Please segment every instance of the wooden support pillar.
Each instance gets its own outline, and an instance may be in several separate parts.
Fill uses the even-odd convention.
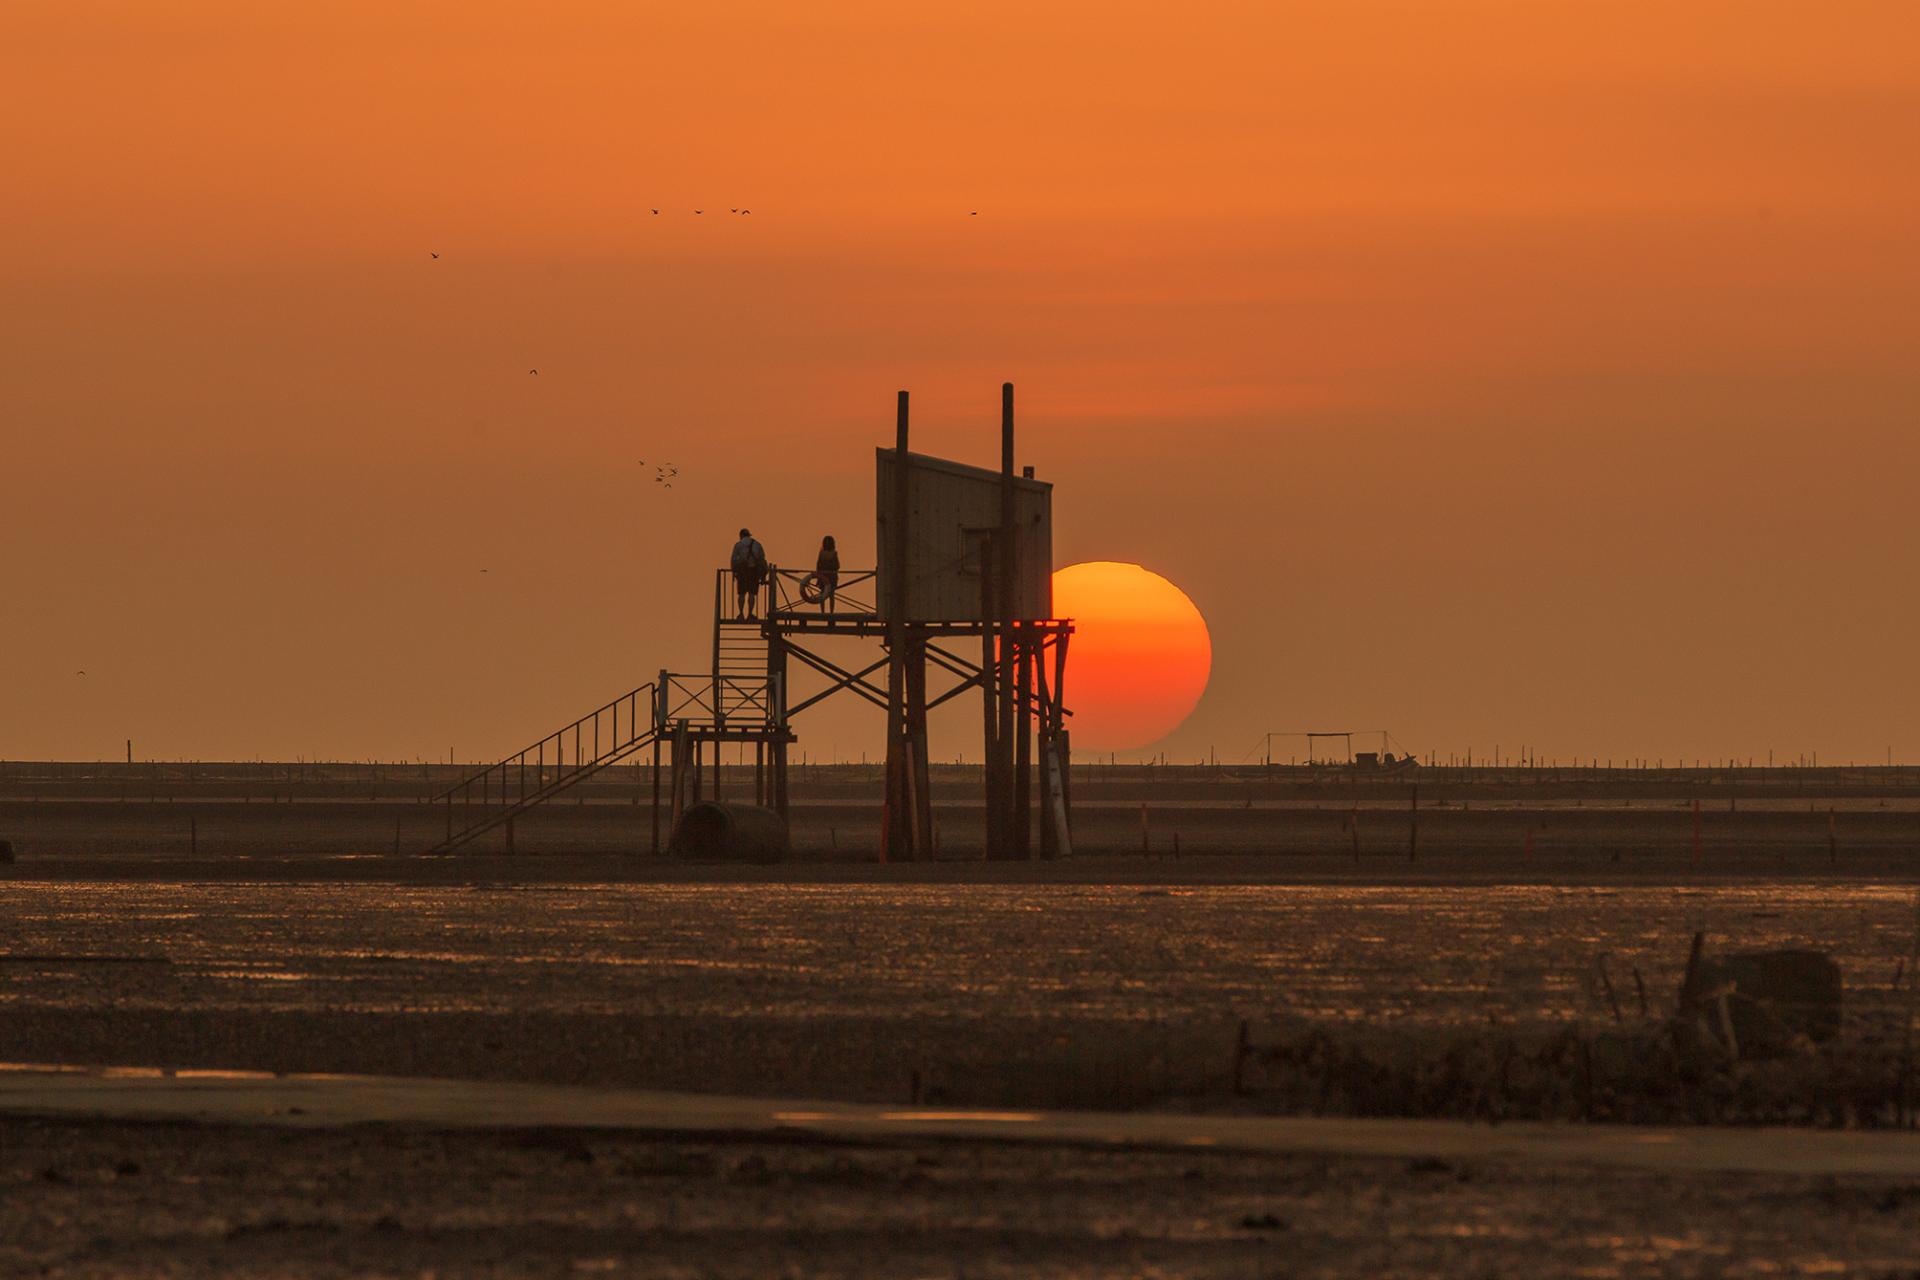
[[[693,795],[693,781],[691,775],[694,768],[692,745],[687,725],[682,721],[675,725],[671,742],[670,762],[671,802],[671,821],[677,825]]]
[[[1070,856],[1072,839],[1071,769],[1070,733],[1066,728],[1065,679],[1070,631],[1063,628],[1057,636],[1054,648],[1054,673],[1053,682],[1054,714],[1052,735],[1055,739],[1059,771],[1059,802],[1061,814],[1063,853]]]
[[[912,821],[911,842],[914,856],[922,860],[930,858],[933,850],[933,837],[927,719],[927,633],[923,627],[911,628],[906,664],[905,721],[907,776]]]
[[[1039,813],[1039,854],[1042,859],[1052,859],[1059,856],[1055,825],[1052,820],[1056,790],[1052,760],[1053,738],[1057,725],[1054,700],[1046,664],[1047,648],[1043,637],[1036,640],[1033,666],[1035,687],[1040,707],[1037,748],[1038,766],[1036,782]]]
[[[1055,735],[1054,757],[1058,766],[1058,793],[1056,799],[1058,810],[1057,838],[1060,856],[1071,856],[1073,847],[1071,794],[1072,786],[1070,732],[1062,728]]]
[[[995,570],[995,540],[991,532],[983,532],[981,545],[982,647],[980,684],[983,709],[983,752],[984,820],[983,857],[993,859],[1002,856],[1003,838],[998,807],[999,787],[998,759],[999,723],[998,662],[993,622],[998,612]]]
[[[1014,774],[1012,803],[1015,819],[1015,845],[1018,857],[1024,860],[1032,856],[1032,746],[1034,722],[1032,694],[1032,675],[1034,660],[1030,623],[1016,623],[1016,696],[1017,704]]]
[[[661,759],[661,741],[656,735],[652,743],[651,792],[651,852],[657,856],[661,850],[661,826],[660,819],[661,785],[660,763]]]
[[[768,651],[768,690],[776,736],[772,743],[770,790],[770,804],[783,819],[789,818],[788,781],[788,756],[786,734],[788,719],[787,686],[787,648],[777,629],[770,628]]]
[[[909,778],[910,742],[906,727],[906,709],[907,703],[905,642],[890,646],[888,670],[888,724],[886,745],[884,807],[882,817],[880,860],[885,861],[911,860],[912,855],[911,796]]]
[[[772,790],[771,805],[784,821],[789,818],[788,769],[788,744],[783,739],[775,741],[772,746],[773,757],[771,786]]]

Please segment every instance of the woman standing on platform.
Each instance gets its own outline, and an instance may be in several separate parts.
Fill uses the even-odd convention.
[[[818,585],[820,606],[823,613],[831,611],[840,570],[840,560],[833,535],[826,535],[823,539],[816,563],[815,579]]]

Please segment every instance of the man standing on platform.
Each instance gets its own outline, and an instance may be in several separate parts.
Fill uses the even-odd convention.
[[[761,544],[752,537],[749,529],[743,527],[732,551],[730,564],[736,591],[736,620],[749,620],[757,617],[757,593],[767,569],[767,560]]]

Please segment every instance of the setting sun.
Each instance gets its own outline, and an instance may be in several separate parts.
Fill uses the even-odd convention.
[[[1191,713],[1208,683],[1211,661],[1211,641],[1206,622],[1190,598],[1172,582],[1136,564],[1100,561],[1076,564],[1055,572],[1053,579],[1055,614],[1074,621],[1068,701],[1074,712],[1071,727],[1076,747],[1095,750],[1127,750],[1155,742],[1179,726]]]

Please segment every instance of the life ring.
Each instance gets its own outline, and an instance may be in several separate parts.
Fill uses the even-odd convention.
[[[827,595],[827,588],[820,574],[812,573],[803,578],[800,588],[800,596],[803,602],[811,604],[819,603]]]

